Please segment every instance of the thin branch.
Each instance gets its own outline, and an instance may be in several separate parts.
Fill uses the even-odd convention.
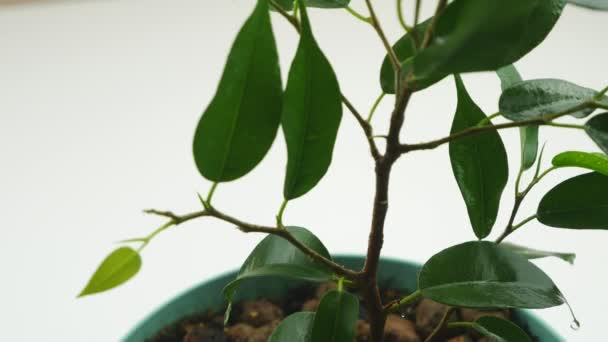
[[[400,300],[396,300],[388,304],[384,307],[386,313],[393,312],[397,312],[401,311],[402,308],[410,305],[417,300],[423,295],[419,289],[411,294],[405,297]]]
[[[378,97],[374,103],[366,120],[369,123],[371,123],[371,121],[376,110],[383,99],[385,97],[386,93],[382,92],[380,96]]]
[[[450,316],[454,310],[455,309],[451,307],[447,307],[445,311],[443,316],[440,322],[439,323],[432,332],[424,341],[425,342],[431,342],[446,324]]]
[[[364,119],[362,115],[361,115],[347,98],[342,94],[342,101],[349,110],[353,115],[361,127],[368,141],[370,151],[372,155],[375,160],[379,160],[382,156],[378,149],[378,148],[374,140],[373,129],[369,122]]]
[[[407,153],[412,151],[433,149],[455,140],[474,135],[485,132],[503,129],[527,126],[532,125],[545,125],[548,123],[543,119],[532,119],[530,120],[520,121],[494,125],[478,126],[469,128],[453,134],[449,136],[428,142],[415,144],[404,144],[400,145],[400,153]]]
[[[397,0],[397,11],[398,19],[401,25],[408,34],[411,34],[412,32],[412,27],[408,26],[404,18],[403,13],[402,4],[402,0]]]
[[[295,238],[289,231],[275,227],[265,226],[248,223],[223,213],[212,207],[208,207],[207,209],[184,215],[177,215],[169,211],[160,211],[152,209],[144,211],[147,213],[169,218],[170,221],[165,225],[169,226],[176,225],[201,217],[213,217],[225,222],[231,223],[244,233],[262,233],[276,235],[286,240],[301,251],[316,261],[330,269],[338,275],[346,277],[351,280],[356,280],[360,274],[356,272],[348,269],[321,255]]]
[[[445,8],[447,4],[447,0],[439,0],[436,8],[435,13],[431,22],[425,33],[421,46],[421,50],[427,48],[430,44],[432,40],[437,22],[440,15],[444,8]]]
[[[370,0],[365,0],[366,4],[369,10],[371,19],[372,21],[372,25],[376,31],[382,42],[386,50],[394,70],[398,74],[401,69],[401,65],[394,51],[383,30],[373,7]]]
[[[270,5],[281,15],[299,32],[300,32],[300,25],[298,20],[295,16],[291,15],[287,12],[279,5],[274,1],[276,0],[270,0]]]
[[[372,20],[371,17],[366,17],[349,6],[345,6],[347,7],[344,7],[348,12],[356,18],[368,24],[372,24]]]
[[[416,0],[415,9],[414,27],[415,27],[419,24],[421,7],[421,0]]]

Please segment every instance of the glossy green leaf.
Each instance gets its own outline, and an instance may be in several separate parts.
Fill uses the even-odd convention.
[[[538,220],[542,223],[551,227],[577,229],[608,229],[608,176],[607,176],[595,172],[576,176],[561,183],[549,191],[542,199],[537,210]]]
[[[600,148],[604,153],[608,154],[608,113],[604,113],[593,117],[585,124],[585,130],[588,135]]]
[[[534,80],[524,81],[504,90],[500,98],[499,105],[500,112],[506,117],[514,121],[533,119],[566,111],[593,99],[597,94],[597,91],[579,86],[570,82],[556,79],[538,79]],[[585,117],[594,111],[594,108],[587,108],[570,114],[576,117]]]
[[[608,156],[598,153],[592,153],[573,151],[570,151],[561,153],[553,158],[552,163],[556,167],[576,167],[585,168],[602,174],[608,177]]]
[[[232,47],[215,96],[205,111],[196,130],[193,145],[194,158],[201,175],[214,182],[224,182],[234,180],[243,176],[252,170],[264,157],[273,143],[279,126],[282,107],[282,87],[276,46],[271,27],[267,0],[258,0],[255,10],[242,27]]]
[[[267,342],[312,342],[311,336],[312,328],[315,317],[315,313],[311,312],[298,312],[289,316],[282,321],[269,338]]]
[[[492,341],[499,342],[530,342],[532,341],[525,331],[513,322],[500,318],[492,316],[482,316],[473,323],[473,328],[483,335],[489,337]]]
[[[283,9],[287,11],[289,11],[293,10],[294,6],[294,0],[274,0],[276,4],[280,6]],[[274,7],[271,6],[270,8],[274,11]]]
[[[569,3],[579,6],[597,10],[608,11],[608,0],[568,0]]]
[[[393,45],[393,50],[399,61],[404,62],[416,55],[415,42],[410,34],[406,34]],[[380,71],[380,82],[383,92],[387,94],[395,94],[395,75],[392,64],[388,56],[385,56]],[[424,33],[428,26],[431,20],[428,20],[415,27],[413,31],[417,38],[418,42],[422,40]]]
[[[517,0],[505,1],[483,0],[455,0],[448,5],[437,21],[434,38],[429,46],[413,58],[413,75],[407,82],[414,88],[424,88],[450,74],[494,70],[513,63],[525,55],[542,42],[551,30],[559,17],[565,4],[566,0]]]
[[[562,294],[550,278],[540,269],[522,256],[512,252],[492,242],[479,241],[465,243],[451,247],[433,256],[423,267],[419,275],[418,284],[423,296],[444,304],[459,307],[488,308],[545,308],[559,305],[565,303]]]
[[[314,261],[286,240],[280,237],[273,235],[269,235],[262,240],[250,254],[241,267],[236,279],[227,285],[223,291],[226,298],[230,303],[238,288],[239,284],[245,279],[268,276],[275,276],[315,282],[324,282],[332,279],[332,272]],[[330,255],[319,239],[306,229],[298,227],[287,227],[287,229],[296,239],[326,258],[330,258]]]
[[[535,163],[538,153],[538,147],[539,127],[535,125],[533,126],[528,126],[519,128],[520,132],[521,158],[521,170],[529,170]],[[523,80],[516,68],[512,65],[509,65],[497,70],[497,73],[501,81],[501,87],[503,91],[523,81]]]
[[[501,242],[500,246],[521,255],[530,260],[548,257],[555,257],[567,262],[573,265],[577,254],[571,253],[565,253],[549,251],[535,249],[506,242]]]
[[[359,312],[359,301],[357,297],[347,292],[343,291],[332,290],[325,294],[321,300],[315,317],[312,332],[312,341],[337,342],[352,342],[355,338],[356,324]]]
[[[508,163],[506,151],[499,134],[495,131],[488,132],[450,142],[449,147],[450,158],[453,172],[466,204],[471,224],[476,236],[480,239],[487,237],[490,233],[497,217],[501,196],[508,180]],[[460,77],[456,76],[456,83],[458,98],[458,104],[452,126],[451,134],[477,125],[486,116],[470,97]]]
[[[313,7],[330,9],[335,8],[343,8],[349,5],[350,0],[306,0],[305,2],[307,7]],[[293,9],[294,5],[294,0],[275,0],[282,8],[289,11]]]
[[[139,253],[131,248],[127,247],[121,247],[112,252],[102,263],[95,272],[87,284],[78,297],[84,296],[106,291],[121,285],[129,280],[139,272],[142,262]]]
[[[336,77],[330,64],[320,49],[313,36],[306,8],[300,8],[302,26],[300,42],[293,62],[290,71],[284,99],[284,107],[282,117],[282,126],[287,145],[288,159],[284,189],[284,197],[289,200],[302,196],[313,188],[325,174],[330,165],[334,146],[342,113],[341,95]]]

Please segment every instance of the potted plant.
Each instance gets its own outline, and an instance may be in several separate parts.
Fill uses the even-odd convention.
[[[437,1],[434,16],[420,21],[420,0],[415,3],[413,25],[407,25],[402,14],[402,1],[397,0],[398,16],[406,34],[393,45],[388,41],[370,0],[365,1],[368,13],[363,15],[348,7],[349,0],[257,0],[252,12],[238,34],[230,52],[218,89],[196,128],[193,145],[194,159],[201,175],[212,183],[207,196],[199,196],[202,210],[179,215],[169,211],[147,210],[166,219],[165,223],[146,237],[129,239],[104,260],[79,296],[91,295],[117,287],[134,276],[141,269],[141,251],[164,230],[206,216],[230,223],[245,233],[259,233],[267,235],[251,253],[231,281],[217,280],[229,304],[224,316],[229,323],[234,297],[266,282],[283,290],[290,287],[275,279],[287,279],[336,285],[318,297],[314,312],[297,312],[276,323],[267,333],[271,341],[350,341],[359,337],[375,342],[384,340],[388,320],[423,301],[442,310],[431,330],[412,339],[438,340],[450,336],[449,331],[465,332],[470,336],[501,341],[528,341],[535,328],[526,330],[496,312],[501,310],[546,308],[568,303],[555,282],[528,259],[555,256],[571,262],[573,255],[532,249],[508,243],[508,237],[534,219],[550,227],[574,229],[608,229],[608,225],[608,113],[590,116],[600,109],[608,109],[608,88],[593,90],[559,79],[523,79],[512,64],[538,46],[552,30],[566,4],[566,0],[471,0]],[[381,262],[385,222],[389,206],[389,188],[392,168],[404,154],[436,148],[447,144],[454,176],[462,194],[476,240],[447,248],[430,258],[419,270],[409,264]],[[311,230],[286,224],[282,218],[290,203],[312,190],[328,170],[344,107],[360,125],[375,166],[375,190],[368,247],[364,259],[333,258]],[[344,8],[375,30],[387,53],[379,74],[382,92],[366,117],[341,92],[335,73],[315,38],[308,8]],[[242,178],[261,162],[275,139],[280,125],[288,151],[282,205],[278,208],[275,226],[265,226],[247,222],[221,210],[212,201],[219,184]],[[454,78],[458,101],[449,135],[423,143],[404,143],[401,135],[410,98],[447,77]],[[565,151],[552,158],[550,167],[544,167],[538,136],[539,129],[549,127],[584,130],[602,152]],[[514,206],[507,209],[508,223],[496,241],[486,241],[498,218],[501,198],[509,177],[507,155],[499,131],[519,127],[521,138],[521,157],[515,173]],[[488,116],[473,102],[459,74],[494,71],[503,83],[498,112]],[[290,22],[301,37],[285,88],[282,84],[276,45],[270,20],[272,10]],[[524,199],[546,175],[567,167],[577,167],[588,171],[558,184],[544,195],[533,215],[521,218],[519,210]],[[395,94],[388,132],[376,134],[372,122],[374,111],[387,94]],[[400,277],[400,271],[409,275],[408,292],[389,300],[381,293],[388,276]],[[574,4],[608,11],[608,4],[601,0],[571,0]],[[469,309],[494,311],[465,319],[463,313]],[[561,119],[570,116],[585,121],[580,124],[564,123]],[[365,336],[356,335],[361,318],[365,318]]]

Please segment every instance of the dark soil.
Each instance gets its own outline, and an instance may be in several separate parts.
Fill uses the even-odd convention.
[[[334,287],[334,284],[325,284],[315,288],[302,288],[294,290],[286,302],[271,302],[265,299],[245,301],[234,305],[231,321],[226,327],[223,323],[223,312],[208,312],[185,318],[173,325],[167,327],[147,342],[265,342],[283,318],[297,311],[315,311],[323,294]],[[388,315],[385,330],[385,342],[422,342],[430,334],[440,321],[446,309],[444,305],[424,299],[407,308],[399,315]],[[443,329],[433,341],[462,342],[490,342],[490,340],[470,331],[455,329]],[[511,313],[507,310],[483,310],[461,309],[452,314],[449,321],[472,321],[483,315],[490,315],[511,319]],[[366,312],[361,304],[360,317],[356,327],[357,331],[356,342],[369,342],[369,325],[366,321]],[[400,298],[407,294],[407,291],[386,290],[383,294],[385,303]],[[539,340],[532,337],[533,341]]]

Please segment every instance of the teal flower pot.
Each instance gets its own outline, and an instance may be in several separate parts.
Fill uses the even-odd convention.
[[[236,272],[231,272],[203,283],[179,295],[151,314],[133,329],[123,341],[128,342],[143,342],[153,336],[163,328],[187,316],[206,311],[210,309],[215,311],[224,310],[226,303],[221,292],[224,286],[236,277]],[[379,271],[379,279],[381,287],[412,290],[416,288],[417,275],[421,267],[413,263],[389,259],[382,259]],[[284,298],[292,288],[303,285],[302,283],[280,279],[273,279],[269,281],[258,281],[253,280],[243,281],[235,300],[264,297],[270,300]],[[518,310],[515,314],[515,321],[527,330],[541,342],[558,342],[566,341],[540,320],[526,311]],[[354,269],[360,269],[363,263],[363,258],[354,256],[340,256],[333,259],[339,263]]]

